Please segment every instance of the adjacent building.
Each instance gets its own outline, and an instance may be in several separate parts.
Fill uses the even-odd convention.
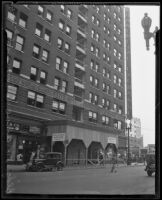
[[[7,35],[7,57],[6,62],[7,70],[7,143],[8,159],[16,160],[18,152],[28,152],[39,147],[43,151],[53,151],[62,152],[66,164],[75,162],[80,163],[86,163],[88,159],[96,159],[100,150],[106,153],[126,148],[125,123],[125,85],[124,52],[124,6],[96,5],[38,5],[31,5],[5,4],[5,28]]]

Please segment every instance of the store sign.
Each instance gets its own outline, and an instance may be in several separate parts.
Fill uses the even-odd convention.
[[[37,134],[40,134],[40,128],[36,126],[30,126],[29,128],[29,132]]]
[[[108,137],[107,140],[108,138],[107,143],[117,144],[116,143],[116,138],[112,137]]]
[[[65,139],[65,133],[53,133],[52,136],[52,141],[64,141]]]

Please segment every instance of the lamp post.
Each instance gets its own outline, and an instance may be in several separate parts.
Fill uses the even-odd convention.
[[[126,120],[126,129],[128,132],[128,146],[127,159],[127,165],[130,165],[130,146],[129,139],[129,135],[131,128],[131,120],[127,119]]]
[[[150,17],[149,18],[147,13],[145,13],[143,19],[141,20],[141,24],[144,30],[144,38],[146,41],[146,49],[149,50],[149,41],[152,37],[154,40],[155,41],[156,32],[158,31],[158,27],[156,25],[155,30],[156,31],[152,32],[149,31],[151,26],[152,20]]]

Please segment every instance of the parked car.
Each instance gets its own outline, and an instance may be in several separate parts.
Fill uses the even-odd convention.
[[[58,152],[49,152],[44,154],[44,158],[42,159],[35,159],[35,158],[26,165],[26,171],[51,171],[55,168],[58,171],[63,170],[64,164],[63,166],[62,153]]]
[[[152,176],[152,175],[155,171],[155,154],[153,153],[148,153],[146,156],[146,164],[147,162],[145,170],[147,172],[148,176]]]

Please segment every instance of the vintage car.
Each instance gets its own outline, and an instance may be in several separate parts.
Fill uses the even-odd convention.
[[[148,153],[146,156],[146,164],[147,162],[145,170],[147,172],[148,176],[152,176],[152,175],[155,171],[155,154],[153,153]]]
[[[44,154],[44,158],[42,159],[37,159],[33,158],[29,163],[27,163],[26,167],[26,171],[53,171],[51,170],[56,169],[58,171],[63,170],[63,166],[62,153],[58,152],[49,152]]]

